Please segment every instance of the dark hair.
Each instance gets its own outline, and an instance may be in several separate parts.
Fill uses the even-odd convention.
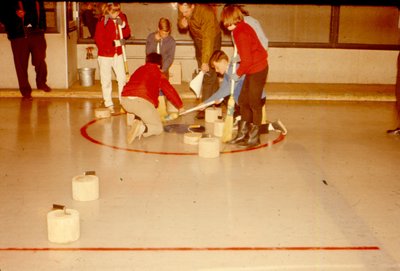
[[[156,64],[160,66],[162,65],[162,56],[159,54],[155,53],[151,53],[146,56],[146,63],[151,63]]]
[[[171,25],[170,21],[166,18],[162,17],[164,18],[160,18],[158,25],[158,29],[169,33],[171,32]]]
[[[214,62],[218,62],[217,63],[223,60],[227,60],[225,61],[229,62],[229,59],[225,52],[224,52],[221,50],[216,50],[212,55],[210,58],[209,65],[212,69],[216,69],[215,68]]]

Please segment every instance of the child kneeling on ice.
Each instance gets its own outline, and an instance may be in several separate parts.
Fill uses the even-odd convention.
[[[122,93],[121,104],[127,113],[135,114],[135,119],[127,133],[127,143],[131,144],[136,137],[141,138],[141,136],[148,137],[152,135],[160,135],[163,131],[163,127],[158,110],[157,112],[159,91],[161,88],[165,96],[175,107],[181,110],[183,109],[183,103],[178,93],[175,89],[169,82],[167,78],[160,68],[162,64],[162,58],[160,54],[155,53],[151,53],[146,56],[146,63],[137,69],[131,76],[129,81],[124,87]]]

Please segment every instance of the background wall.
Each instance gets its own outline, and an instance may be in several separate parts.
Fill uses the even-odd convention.
[[[288,48],[271,46],[269,50],[269,59],[270,67],[268,82],[299,83],[335,83],[358,84],[395,84],[398,50],[368,50],[320,48]],[[276,41],[325,42],[329,39],[326,16],[331,12],[330,6],[296,6],[268,5],[268,14],[264,13],[255,5],[251,5],[249,9],[250,13],[264,24],[269,26],[265,31],[272,42]],[[86,47],[95,46],[90,40],[85,44],[77,44],[78,37],[76,32],[66,33],[66,2],[57,2],[57,8],[59,33],[46,34],[47,45],[48,83],[52,88],[67,88],[78,80],[77,73],[78,68],[85,67],[96,67],[96,79],[99,79],[97,59],[86,59]],[[354,42],[354,38],[359,34],[364,42],[380,40],[384,36],[386,43],[399,44],[398,25],[393,24],[399,17],[397,8],[367,7],[355,13],[354,7],[344,7],[341,15],[345,19],[338,39],[344,42]],[[158,20],[160,16],[169,16],[175,27],[176,11],[170,3],[155,4],[133,3],[126,4],[122,6],[126,11],[133,34],[133,38],[145,38],[148,33],[156,30]],[[0,88],[18,88],[10,43],[3,32],[0,36]],[[175,63],[180,65],[182,81],[190,82],[193,72],[196,68],[196,62],[194,58],[194,47],[190,44],[177,45]],[[127,44],[127,52],[129,68],[131,73],[144,62],[145,49],[143,44]],[[173,34],[176,39],[191,41],[189,35],[177,33],[175,28]],[[33,88],[35,88],[35,73],[33,68],[30,64],[29,71],[29,76]],[[228,55],[232,55],[232,47],[228,46],[222,48]],[[372,25],[370,21],[365,22],[363,18],[372,16],[376,21]],[[162,5],[168,12],[158,9],[154,9],[154,5]],[[145,10],[152,12],[153,16],[145,16]],[[371,31],[364,35],[366,29],[359,26],[364,25]],[[358,24],[349,19],[353,14]],[[229,36],[225,36],[224,40],[229,41]]]
[[[279,4],[247,4],[243,1],[243,5],[250,15],[257,19],[271,42],[295,42],[326,43],[330,42],[331,22],[331,13],[335,11],[331,5],[317,5],[303,4],[299,5]],[[399,9],[395,6],[344,6],[340,6],[338,32],[339,42],[346,43],[387,44],[396,44],[400,43],[399,16]],[[176,3],[122,3],[122,10],[127,15],[134,40],[145,40],[149,33],[156,30],[159,18],[164,17],[168,18],[172,24],[172,34],[177,41],[192,41],[188,34],[178,31],[176,24],[178,15]],[[218,19],[225,4],[213,4]],[[223,41],[231,41],[230,35],[227,31],[223,37]]]
[[[297,83],[335,83],[358,84],[395,84],[397,68],[397,59],[398,51],[372,50],[328,49],[290,48],[269,48],[269,60],[270,68],[267,82]],[[197,66],[194,56],[194,49],[192,45],[186,46],[177,46],[174,64],[180,64],[182,68],[182,80],[187,82],[191,80],[193,72]],[[138,67],[144,63],[145,45],[127,45],[127,51],[129,70],[131,73]],[[94,45],[84,44],[78,45],[78,67],[98,67],[96,59],[86,60],[86,47]],[[223,47],[222,49],[230,56],[233,52],[232,47]],[[98,79],[98,68],[95,75]]]

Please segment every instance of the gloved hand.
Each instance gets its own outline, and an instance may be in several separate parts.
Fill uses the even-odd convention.
[[[164,121],[164,122],[173,120],[177,119],[179,115],[177,114],[179,113],[174,112],[172,113],[171,113],[163,117],[162,121]]]
[[[116,47],[122,46],[126,44],[126,43],[125,39],[122,39],[118,40],[113,40],[113,45]]]
[[[237,55],[232,58],[232,63],[237,63],[241,61],[240,56],[241,55],[235,54]]]
[[[241,78],[235,73],[231,75],[231,80],[234,80],[236,82]]]
[[[125,22],[119,17],[118,16],[115,20],[116,24],[121,26],[123,29],[125,26]]]

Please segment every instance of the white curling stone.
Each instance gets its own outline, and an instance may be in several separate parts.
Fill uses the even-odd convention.
[[[215,107],[209,107],[205,109],[205,121],[207,122],[211,122],[211,123],[218,119],[219,116],[222,116],[222,109],[218,107],[214,108]]]
[[[210,137],[208,138],[201,138],[199,141],[199,145],[198,154],[200,157],[207,158],[214,158],[219,157],[220,153],[220,138]]]
[[[80,236],[80,224],[79,211],[72,209],[66,209],[66,211],[62,210],[54,210],[50,211],[47,215],[48,239],[50,242],[63,244],[72,242],[78,240]]]
[[[93,175],[77,175],[79,176],[75,176],[72,180],[72,195],[74,200],[81,201],[88,201],[95,200],[99,198],[99,179],[97,176]]]
[[[194,132],[193,133],[189,132],[184,134],[184,142],[185,144],[194,145],[198,145],[199,141],[202,136],[202,133]]]
[[[111,117],[111,111],[109,109],[105,108],[99,108],[95,109],[95,117],[100,119],[101,118],[107,118]]]
[[[214,136],[218,137],[222,137],[223,135],[224,126],[224,122],[225,121],[218,119],[214,121],[213,132]]]

